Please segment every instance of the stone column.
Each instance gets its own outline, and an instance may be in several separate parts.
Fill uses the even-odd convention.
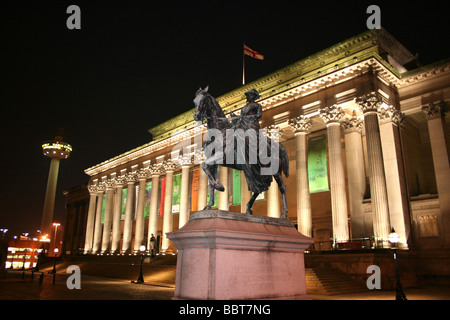
[[[347,174],[348,181],[349,203],[351,218],[352,238],[362,238],[367,236],[363,206],[363,201],[366,188],[364,155],[361,135],[363,122],[354,115],[352,118],[348,119],[342,123],[344,129],[346,152]]]
[[[221,166],[219,170],[219,182],[223,185],[225,190],[222,192],[216,191],[214,191],[219,193],[218,198],[218,209],[227,211],[228,209],[229,199],[228,190],[229,192],[228,181],[228,169],[227,167],[223,167]]]
[[[267,192],[267,216],[269,217],[280,218],[281,214],[280,197],[280,193],[277,182],[273,179],[271,184]],[[278,128],[272,125],[267,128],[267,137],[273,141],[279,143],[279,133]]]
[[[145,227],[144,222],[145,193],[145,188],[147,179],[149,175],[149,170],[142,168],[137,173],[137,178],[139,182],[139,187],[137,207],[136,214],[135,235],[134,244],[134,251],[139,253],[139,247],[143,244],[144,240],[144,231]]]
[[[445,130],[445,125],[444,121],[445,117],[445,103],[442,101],[438,103],[431,103],[422,107],[422,109],[427,119],[430,141],[434,168],[437,188],[439,197],[441,227],[440,232],[443,232],[444,248],[450,248],[450,175],[449,158]]]
[[[379,94],[372,92],[356,99],[356,102],[364,114],[365,127],[369,169],[369,177],[371,196],[371,200],[373,215],[373,226],[375,239],[389,245],[388,239],[391,229],[390,224],[386,185],[384,167],[378,119],[378,109],[381,105],[383,101]]]
[[[170,245],[170,241],[167,237],[166,234],[172,231],[172,225],[173,221],[172,212],[172,198],[173,178],[173,174],[176,168],[176,166],[171,160],[167,160],[163,162],[163,166],[165,170],[166,176],[166,180],[165,195],[164,204],[163,227],[163,234],[162,241],[161,252],[166,253],[172,253],[172,249],[169,249]]]
[[[123,240],[122,247],[122,253],[130,252],[131,248],[132,232],[132,216],[134,208],[135,189],[136,175],[135,173],[130,173],[126,175],[127,185],[127,193],[125,213],[124,230]]]
[[[116,188],[114,205],[114,209],[112,225],[112,236],[111,249],[111,253],[118,253],[120,250],[121,228],[121,224],[120,222],[122,210],[123,187],[126,181],[125,177],[119,177],[115,179],[116,184]]]
[[[152,233],[156,239],[158,228],[158,218],[157,214],[158,209],[157,204],[158,206],[158,200],[159,192],[158,194],[159,183],[159,179],[162,172],[160,166],[154,165],[151,170],[152,178],[152,188],[150,202],[149,222],[148,231],[147,249],[150,250],[150,241]]]
[[[194,156],[195,158],[196,163],[200,163],[199,172],[199,181],[198,202],[198,209],[199,211],[206,207],[207,203],[208,184],[208,180],[206,174],[203,170],[202,168],[202,164],[205,159],[205,154],[204,156],[203,148],[201,151],[197,151]]]
[[[408,197],[406,187],[406,181],[402,149],[400,138],[400,127],[404,119],[404,115],[392,106],[386,106],[386,108],[380,108],[379,123],[380,121],[380,134],[385,172],[386,186],[391,226],[400,237],[398,245],[401,248],[408,248],[407,242],[410,232],[410,224],[408,202]]]
[[[91,253],[93,246],[94,223],[95,219],[95,214],[97,195],[97,186],[95,185],[89,185],[88,188],[90,195],[88,213],[86,228],[85,245],[84,250],[84,254]]]
[[[101,249],[102,247],[102,253],[109,252],[111,243],[111,231],[112,221],[113,209],[115,186],[115,181],[106,181],[106,192],[107,196],[105,209],[105,213],[103,227],[102,244]]]
[[[102,230],[101,217],[103,205],[103,197],[105,189],[105,187],[102,183],[97,186],[97,203],[95,219],[94,226],[94,232],[93,245],[92,252],[97,254],[100,249],[101,242],[102,236]]]
[[[296,118],[289,121],[289,124],[295,132],[296,150],[296,183],[297,217],[298,231],[302,234],[311,237],[312,235],[312,217],[310,199],[309,184],[308,173],[307,154],[308,150],[307,145],[307,134],[309,133],[312,123],[311,119],[301,115]]]
[[[320,109],[320,115],[327,127],[327,139],[328,145],[330,186],[331,190],[332,217],[333,233],[333,238],[337,241],[348,241],[349,237],[348,224],[348,220],[347,201],[342,150],[340,120],[342,117],[343,113],[340,107],[336,105],[334,105]]]
[[[192,163],[191,156],[183,156],[179,159],[182,169],[181,184],[180,197],[180,201],[179,224],[179,230],[187,223],[189,216],[188,204],[189,200],[189,181],[190,167]]]

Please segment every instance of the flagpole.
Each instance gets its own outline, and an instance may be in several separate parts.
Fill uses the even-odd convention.
[[[242,47],[243,52],[242,50],[243,54],[243,70],[242,85],[245,85],[245,53],[244,49],[245,43],[243,43],[243,49]]]

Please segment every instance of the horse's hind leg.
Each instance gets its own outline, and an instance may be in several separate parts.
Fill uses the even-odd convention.
[[[277,183],[282,196],[283,209],[282,214],[280,218],[283,219],[287,219],[287,211],[288,213],[287,205],[286,190],[286,186],[282,178],[280,173],[278,173],[274,175],[274,177]]]
[[[253,194],[251,198],[247,204],[246,214],[253,214],[252,209],[253,204],[257,197],[258,197],[259,193],[257,192],[253,193]]]

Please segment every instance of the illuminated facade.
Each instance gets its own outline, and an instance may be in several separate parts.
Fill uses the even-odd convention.
[[[246,102],[244,92],[254,88],[259,92],[263,113],[260,123],[261,128],[276,128],[290,158],[290,176],[287,180],[288,218],[296,224],[300,232],[315,239],[314,250],[389,247],[388,236],[393,227],[400,238],[399,247],[404,248],[442,249],[450,247],[450,185],[448,120],[445,111],[450,102],[450,59],[419,68],[415,57],[386,31],[382,29],[365,32],[216,98],[227,115],[232,111],[238,114]],[[155,236],[162,252],[176,252],[174,245],[165,237],[165,233],[178,229],[186,223],[190,214],[205,207],[208,196],[206,176],[200,168],[203,154],[195,151],[195,138],[207,131],[205,126],[194,123],[192,109],[149,130],[153,137],[151,142],[85,170],[89,177],[89,202],[86,212],[84,253],[131,253],[144,243],[149,249],[151,234]],[[220,167],[220,180],[227,190],[216,193],[218,209],[245,213],[245,205],[250,196],[244,176],[238,171]],[[273,183],[254,205],[254,214],[280,217],[281,210],[278,187]],[[174,160],[171,156],[172,149],[186,140],[193,147]]]

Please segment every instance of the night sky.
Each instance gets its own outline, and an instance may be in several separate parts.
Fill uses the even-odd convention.
[[[192,108],[195,90],[208,85],[213,96],[217,97],[240,86],[242,77],[242,43],[265,55],[263,62],[246,57],[246,77],[249,82],[367,30],[367,8],[371,3],[381,6],[381,25],[418,57],[424,65],[450,57],[449,39],[450,23],[444,1],[389,1],[380,2],[358,1],[256,1],[252,2],[236,1],[79,1],[43,0],[34,2],[4,1],[0,10],[1,72],[1,173],[0,228],[8,228],[10,235],[25,232],[34,233],[40,226],[50,160],[42,155],[41,143],[52,138],[59,126],[65,129],[64,140],[74,146],[71,158],[61,161],[54,221],[65,222],[65,200],[62,191],[89,182],[85,169],[149,142],[151,138],[148,129]],[[81,10],[81,30],[69,30],[66,26],[67,6],[77,4]]]

